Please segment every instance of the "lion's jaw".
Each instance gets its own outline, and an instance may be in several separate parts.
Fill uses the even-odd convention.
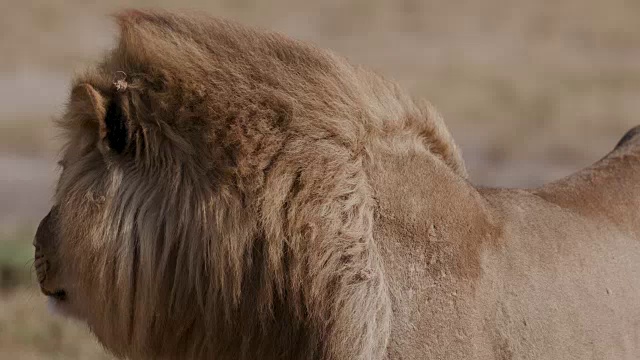
[[[81,318],[74,313],[73,309],[63,302],[54,298],[48,297],[47,300],[47,307],[48,311],[54,315],[65,317],[82,321],[87,321]]]

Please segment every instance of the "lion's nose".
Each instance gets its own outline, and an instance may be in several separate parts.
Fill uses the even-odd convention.
[[[53,207],[49,213],[42,219],[37,229],[33,244],[37,251],[39,247],[40,249],[47,248],[54,244],[55,242],[54,226],[53,221],[56,216],[57,208]]]
[[[36,242],[34,245],[35,247],[35,251],[34,264],[36,272],[37,278],[39,284],[43,284],[46,279],[50,266],[49,262],[44,254],[40,245]]]
[[[39,284],[42,285],[46,280],[51,267],[51,265],[46,255],[46,253],[51,251],[51,246],[54,241],[53,238],[53,233],[51,229],[52,209],[41,221],[35,234],[33,245],[35,249],[34,260],[34,264]]]
[[[55,258],[57,250],[56,220],[57,207],[54,207],[41,221],[36,232],[33,244],[35,249],[34,260],[34,266],[36,271],[37,279],[43,294],[61,300],[67,297],[64,290],[60,290],[55,284]]]

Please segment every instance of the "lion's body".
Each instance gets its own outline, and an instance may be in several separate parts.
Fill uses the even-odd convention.
[[[640,140],[632,156],[616,169],[585,170],[577,176],[537,190],[474,189],[466,182],[460,181],[425,156],[408,158],[404,155],[383,161],[374,186],[380,193],[380,218],[373,235],[381,252],[392,299],[395,299],[389,349],[391,359],[636,359],[640,354],[640,282],[638,262],[640,258],[640,221],[637,209],[640,201],[637,183],[640,179]],[[584,185],[576,179],[589,178]]]
[[[276,34],[259,32],[210,18],[134,11],[119,15],[123,35],[118,46],[99,68],[77,79],[63,124],[70,137],[54,208],[39,230],[55,229],[56,246],[42,244],[42,253],[63,265],[40,285],[49,294],[58,294],[60,307],[86,321],[102,342],[117,355],[135,358],[278,359],[505,359],[634,358],[640,356],[638,319],[640,232],[635,209],[640,200],[638,150],[624,155],[629,167],[613,193],[590,199],[585,194],[599,194],[573,178],[536,191],[475,189],[467,180],[462,158],[440,118],[428,104],[416,105],[397,85],[333,55]],[[615,163],[594,171],[598,175],[620,167]],[[114,77],[126,75],[125,85],[113,86]]]

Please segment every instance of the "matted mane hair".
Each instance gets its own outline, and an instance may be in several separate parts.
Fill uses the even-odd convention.
[[[84,274],[79,283],[93,294],[103,294],[86,310],[90,326],[115,354],[137,358],[197,357],[202,355],[222,360],[238,353],[276,358],[286,353],[303,358],[380,359],[388,340],[391,306],[383,269],[372,234],[376,197],[368,182],[369,146],[383,137],[391,146],[432,152],[459,174],[466,176],[462,159],[442,121],[429,104],[417,104],[393,83],[352,65],[337,56],[274,33],[254,31],[226,21],[201,16],[155,12],[129,11],[116,15],[122,32],[118,45],[101,65],[76,79],[67,113],[62,122],[69,140],[64,159],[70,163],[59,183],[57,195],[65,241],[61,250]],[[115,125],[100,122],[116,111],[124,121]],[[113,86],[120,75],[126,82],[126,88]]]

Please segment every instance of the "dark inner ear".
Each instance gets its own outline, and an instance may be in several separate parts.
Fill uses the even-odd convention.
[[[122,153],[126,148],[128,140],[128,133],[127,118],[124,107],[125,103],[121,96],[116,95],[109,103],[106,112],[104,123],[106,133],[104,137],[106,140],[109,148],[117,153]]]

